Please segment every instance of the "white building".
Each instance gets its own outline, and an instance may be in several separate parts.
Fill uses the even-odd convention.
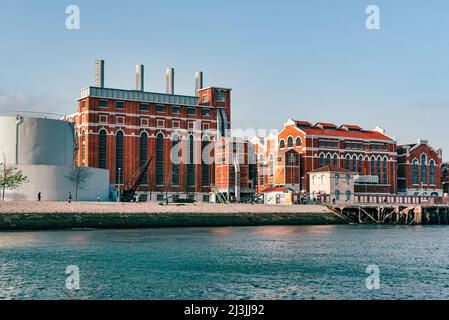
[[[20,169],[29,181],[19,189],[5,192],[5,200],[37,200],[37,195],[40,191],[42,201],[49,200],[57,201],[67,199],[70,191],[75,199],[75,190],[71,182],[66,177],[73,167],[74,147],[74,131],[73,124],[68,122],[46,118],[16,116],[0,116],[0,163]],[[92,168],[88,168],[91,175],[88,179],[83,189],[78,191],[78,200],[87,201],[95,201],[98,197],[103,201],[109,200],[109,174],[108,170]]]
[[[354,204],[354,174],[345,169],[328,165],[313,171],[309,173],[310,183],[310,198],[319,201],[327,203],[332,203],[335,201],[336,204]]]

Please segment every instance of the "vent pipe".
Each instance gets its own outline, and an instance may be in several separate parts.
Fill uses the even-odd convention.
[[[167,68],[166,71],[166,93],[169,94],[174,94],[174,68]]]
[[[104,60],[97,59],[95,65],[95,86],[98,87],[103,88],[104,86]]]
[[[144,65],[140,64],[139,64],[137,65],[136,66],[136,90],[139,91],[144,91]]]
[[[198,90],[202,89],[203,87],[203,73],[202,71],[198,71],[196,72],[195,73],[195,95],[198,95]]]

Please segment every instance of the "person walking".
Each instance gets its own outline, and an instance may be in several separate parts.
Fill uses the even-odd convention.
[[[97,196],[97,202],[100,202],[100,198],[101,197]]]
[[[38,193],[37,197],[39,202],[41,201],[41,192],[38,192]]]
[[[68,202],[71,203],[72,197],[71,192],[69,192],[68,198]]]

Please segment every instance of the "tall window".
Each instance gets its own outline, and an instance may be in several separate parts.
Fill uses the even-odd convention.
[[[413,184],[417,185],[418,183],[419,185],[418,165],[418,160],[414,158],[412,166]]]
[[[381,180],[381,167],[382,161],[380,157],[378,157],[377,160],[377,174],[379,178],[379,183]]]
[[[171,177],[172,181],[172,185],[179,186],[180,181],[179,183],[180,171],[179,173],[180,167],[179,146],[180,140],[179,142],[179,138],[176,134],[172,137],[171,148],[172,156],[171,160],[172,164],[172,175]]]
[[[164,137],[162,133],[158,133],[156,137],[156,185],[160,186],[164,185]]]
[[[347,156],[346,157],[346,164],[345,166],[347,170],[351,170],[351,160],[349,155]]]
[[[348,203],[351,199],[351,191],[347,190],[349,191],[346,191],[346,201],[348,201]]]
[[[285,148],[285,141],[284,140],[280,140],[280,148]]]
[[[338,201],[340,200],[340,191],[339,190],[335,190],[335,200]]]
[[[209,147],[210,141],[208,140],[203,140],[202,143],[202,185],[205,186],[209,186],[210,184],[210,166],[211,160]]]
[[[319,157],[319,166],[322,167],[325,165],[324,162],[324,154],[321,154]]]
[[[363,156],[359,156],[358,163],[358,172],[361,176],[363,173]]]
[[[427,184],[427,158],[425,154],[424,153],[421,157],[421,180],[423,184]]]
[[[118,184],[124,184],[124,135],[122,131],[118,131],[116,134],[116,180]]]
[[[195,186],[195,176],[194,155],[194,139],[193,135],[190,135],[188,139],[188,154],[187,175],[187,185],[190,186]]]
[[[373,177],[375,174],[375,158],[373,157],[371,158],[370,169],[370,173]]]
[[[106,169],[107,165],[107,135],[106,130],[101,130],[99,133],[99,168]]]
[[[85,151],[86,147],[85,138],[85,132],[83,129],[81,137],[81,158],[82,166],[85,166]]]
[[[329,153],[326,157],[326,163],[327,165],[331,165],[331,156]]]
[[[143,167],[146,163],[148,159],[148,136],[145,132],[141,134],[140,141],[140,167]],[[141,184],[146,185],[148,184],[148,170],[145,170],[145,171],[140,182]]]
[[[299,147],[302,145],[302,141],[300,137],[297,137],[296,140],[296,146]]]
[[[338,166],[338,157],[339,156],[335,155],[334,154],[333,161],[334,166]]]
[[[386,184],[388,183],[388,167],[387,158],[384,158],[383,163],[383,183]]]
[[[434,160],[431,160],[429,163],[429,180],[431,185],[435,185],[435,164]]]
[[[287,143],[287,147],[290,148],[294,147],[293,146],[293,139],[292,137],[288,137]]]
[[[357,157],[354,155],[352,159],[352,172],[356,173],[357,171]]]

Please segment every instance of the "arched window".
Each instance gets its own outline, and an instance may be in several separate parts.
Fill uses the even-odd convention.
[[[346,184],[350,184],[350,174],[346,174],[345,179],[346,177]]]
[[[352,159],[352,172],[355,173],[357,172],[357,157],[354,155]]]
[[[361,176],[363,173],[363,156],[359,156],[358,163],[358,172]]]
[[[297,137],[296,140],[296,146],[299,147],[302,145],[302,141],[300,137]]]
[[[435,185],[436,184],[435,175],[435,164],[434,160],[431,160],[429,163],[429,181],[431,185]]]
[[[378,157],[377,160],[377,174],[379,178],[379,182],[381,182],[381,167],[382,161],[380,157]]]
[[[331,165],[331,156],[329,153],[326,157],[326,163],[327,165]]]
[[[143,132],[140,137],[140,167],[143,167],[146,163],[148,159],[148,137],[147,133]],[[140,182],[143,185],[148,185],[148,167],[147,169],[144,173]]]
[[[319,165],[320,167],[324,167],[325,166],[324,161],[324,154],[320,154],[319,159]]]
[[[99,133],[99,147],[98,152],[99,164],[99,168],[106,169],[107,167],[107,134],[106,130],[102,129]]]
[[[86,147],[85,140],[85,132],[83,129],[81,136],[81,160],[82,166],[85,166],[86,163],[85,158],[85,151]]]
[[[205,186],[209,186],[210,184],[210,166],[211,160],[209,146],[210,142],[207,137],[202,141],[202,185]]]
[[[388,183],[388,165],[387,158],[384,158],[383,161],[383,183],[386,184]]]
[[[285,148],[285,142],[282,138],[282,140],[280,140],[280,148]]]
[[[269,162],[271,163],[269,163],[270,169],[270,177],[273,177],[274,175],[274,161],[273,154],[270,154]]]
[[[164,136],[162,133],[158,133],[156,137],[156,185],[159,186],[163,186],[164,184]]]
[[[412,172],[413,178],[413,184],[417,185],[418,183],[419,185],[419,181],[418,168],[419,164],[417,159],[414,159],[413,161],[412,168],[413,174]]]
[[[287,146],[288,148],[292,148],[293,146],[293,139],[292,137],[288,137],[287,142]]]
[[[351,159],[349,155],[347,155],[346,158],[346,162],[345,167],[347,170],[351,170]]]
[[[370,173],[373,177],[375,174],[375,158],[373,157],[371,158],[370,169]]]
[[[172,135],[171,148],[171,152],[172,172],[172,185],[177,186],[179,186],[180,181],[179,183],[180,171],[179,173],[180,168],[180,164],[179,145],[180,141],[178,135],[174,135],[173,137]]]
[[[338,156],[335,154],[333,158],[333,162],[334,166],[336,166],[337,168],[338,164]]]
[[[122,131],[118,131],[116,134],[116,179],[117,183],[123,185],[124,183],[124,135]]]
[[[188,138],[188,153],[187,174],[187,186],[192,187],[196,186],[195,185],[195,174],[194,153],[194,138],[191,134]]]
[[[335,175],[335,184],[339,184],[340,175],[337,173]]]
[[[427,184],[427,158],[425,154],[422,154],[421,159],[421,180],[423,184]]]
[[[335,190],[335,200],[338,201],[340,200],[340,191],[339,190]]]
[[[351,192],[352,191],[348,190],[346,192],[346,201],[349,201],[347,202],[351,201]]]

